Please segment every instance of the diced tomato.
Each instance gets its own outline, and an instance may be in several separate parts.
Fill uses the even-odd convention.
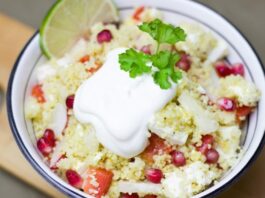
[[[236,112],[237,118],[249,116],[248,115],[252,112],[253,108],[248,106],[241,106],[243,107],[238,107],[236,110]]]
[[[87,72],[92,73],[92,74],[96,72],[97,70],[97,68],[91,68],[87,69]]]
[[[90,68],[89,67],[86,71],[93,74],[94,73],[99,70],[99,68],[103,65],[101,64],[96,62],[95,65],[95,67]]]
[[[161,138],[155,134],[152,133],[151,137],[149,139],[149,144],[148,146],[142,154],[142,158],[148,163],[152,163],[153,161],[153,156],[159,154],[168,154],[172,151],[172,147],[166,144],[165,140]]]
[[[39,103],[45,103],[46,101],[44,95],[44,93],[42,89],[42,85],[38,84],[36,85],[32,88],[32,90],[31,95],[36,98]]]
[[[140,15],[142,14],[145,9],[145,7],[144,6],[140,6],[142,7],[137,8],[133,15],[133,19],[136,19],[134,20],[140,21]]]
[[[100,198],[105,195],[108,191],[110,187],[112,180],[113,174],[112,172],[102,168],[89,168],[85,174],[87,176],[85,180],[84,181],[83,188],[84,192],[85,192],[90,195],[97,197],[95,198]]]
[[[82,57],[79,61],[79,62],[84,63],[88,62],[90,60],[90,56],[88,55],[86,55]]]

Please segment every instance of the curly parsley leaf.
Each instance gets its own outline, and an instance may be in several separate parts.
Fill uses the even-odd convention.
[[[187,35],[183,29],[179,27],[174,27],[173,25],[164,23],[160,20],[159,19],[155,19],[154,21],[147,23],[146,22],[139,26],[139,29],[149,34],[150,34],[150,36],[160,44],[163,43],[172,44],[172,45],[180,41],[185,41]]]
[[[137,52],[137,51],[133,49],[129,49],[124,53],[119,55],[119,61],[121,70],[123,70],[127,72],[129,72],[131,78],[135,78],[136,77],[144,74],[145,73],[150,73],[151,71],[151,66],[148,66],[147,63],[150,62],[150,58],[148,55],[141,52]]]
[[[159,46],[164,43],[173,45],[180,41],[185,41],[187,35],[184,30],[179,27],[175,27],[172,25],[163,23],[161,20],[157,19],[149,23],[144,23],[138,27],[139,29],[145,32],[150,34],[153,39],[157,41],[158,45],[158,49],[155,55],[148,55],[137,51],[133,49],[129,49],[124,53],[119,55],[119,62],[121,66],[121,69],[129,73],[132,78],[142,75],[146,73],[152,73],[155,83],[160,86],[161,89],[168,89],[172,87],[172,83],[177,83],[182,77],[182,72],[175,67],[176,63],[180,60],[180,56],[176,52],[168,51],[159,51]]]
[[[171,52],[167,51],[160,51],[160,52],[156,54],[151,56],[151,61],[152,59],[153,66],[157,67],[158,69],[162,69],[167,67],[168,66],[171,55]]]
[[[160,70],[154,73],[156,74],[153,75],[155,83],[159,85],[161,89],[167,89],[171,88],[171,83],[169,79],[176,83],[182,78],[182,73],[178,70],[177,70],[175,66],[178,61],[180,60],[180,56],[176,53],[172,53],[168,51],[162,51],[152,56],[151,59],[153,63],[153,65],[159,69]]]
[[[171,82],[170,84],[169,77],[171,72],[170,69],[166,68],[167,69],[163,69],[159,71],[155,72],[153,76],[154,80],[155,83],[160,86],[161,89],[169,89],[171,86]]]

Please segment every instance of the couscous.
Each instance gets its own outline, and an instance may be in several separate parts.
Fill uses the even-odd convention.
[[[178,42],[174,45],[162,44],[159,50],[172,50],[180,55],[180,59],[176,62],[176,68],[181,71],[181,77],[167,92],[154,83],[158,90],[148,98],[148,90],[141,92],[146,99],[137,98],[132,92],[133,102],[129,102],[121,108],[115,107],[123,104],[122,98],[124,93],[119,90],[111,90],[112,80],[107,84],[90,85],[93,79],[111,79],[112,72],[103,74],[107,61],[111,71],[114,59],[108,60],[109,53],[118,48],[126,48],[122,52],[130,48],[149,55],[154,54],[158,46],[149,34],[140,30],[137,26],[144,22],[148,23],[158,19],[163,20],[163,13],[156,9],[140,7],[136,9],[135,13],[119,24],[109,24],[97,23],[91,28],[90,37],[86,40],[80,39],[75,47],[61,59],[51,60],[40,66],[36,69],[37,84],[32,87],[31,96],[27,98],[25,112],[28,119],[32,121],[37,140],[36,145],[50,169],[71,185],[95,197],[115,198],[138,197],[150,198],[155,197],[183,198],[195,195],[215,184],[240,158],[243,151],[240,146],[242,131],[241,127],[249,114],[254,111],[260,96],[260,92],[253,83],[247,81],[244,77],[244,66],[240,64],[229,64],[225,59],[228,53],[227,44],[205,28],[198,24],[187,23],[179,24],[187,34],[186,40]],[[135,123],[127,123],[128,119],[137,119],[142,122],[141,128],[135,130],[139,136],[133,131],[129,137],[125,137],[126,133],[118,132],[109,137],[104,138],[107,130],[95,121],[98,117],[95,113],[98,108],[104,117],[102,122],[111,119],[105,126],[113,126],[114,132],[132,127]],[[90,88],[95,90],[94,95],[99,94],[104,104],[108,101],[118,104],[114,107],[105,107],[111,110],[104,113],[104,108],[87,105],[96,101],[93,97],[85,98],[86,94],[90,94]],[[137,110],[142,113],[130,116],[128,112],[134,112],[134,109],[127,110],[129,105],[137,101],[155,100],[151,103],[145,103]],[[81,112],[77,103],[84,100],[89,112]],[[164,91],[168,95],[161,101],[156,101]],[[126,71],[121,71],[134,83],[138,78],[131,79]],[[152,115],[146,113],[145,107],[149,105],[154,107],[147,108]],[[118,134],[124,135],[124,138],[114,138]],[[120,98],[114,98],[116,93],[120,93]],[[119,125],[118,118],[125,121]],[[159,82],[161,86],[169,86]]]

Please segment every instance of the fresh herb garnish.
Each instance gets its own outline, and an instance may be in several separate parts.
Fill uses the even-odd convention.
[[[121,65],[121,69],[129,73],[132,78],[142,75],[146,73],[152,73],[155,83],[160,86],[161,89],[168,89],[172,86],[171,82],[177,83],[182,77],[182,72],[175,67],[176,63],[180,60],[180,56],[176,52],[170,51],[160,51],[161,44],[168,44],[173,45],[180,41],[185,41],[186,37],[184,30],[179,27],[175,27],[172,25],[163,23],[160,19],[156,19],[149,23],[144,23],[138,27],[139,29],[149,34],[157,43],[157,52],[153,55],[144,54],[143,52],[139,52],[133,49],[129,49],[124,53],[119,55],[119,62]]]
[[[120,54],[119,58],[119,62],[121,65],[121,69],[125,71],[129,72],[131,78],[134,78],[145,73],[147,73],[151,72],[151,66],[147,66],[147,63],[150,62],[150,57],[142,52],[137,52],[137,51],[133,49],[129,49],[125,52],[127,53]]]

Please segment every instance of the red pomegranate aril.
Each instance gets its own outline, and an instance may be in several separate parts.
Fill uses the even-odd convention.
[[[187,72],[187,70],[188,72],[191,66],[191,63],[190,56],[186,54],[181,54],[181,58],[180,59],[176,64],[177,67],[182,70]]]
[[[206,144],[204,143],[200,146],[196,146],[196,150],[204,155],[205,155],[209,148],[209,144]]]
[[[179,151],[173,151],[171,154],[172,158],[172,162],[175,166],[180,167],[185,165],[186,163],[186,159],[183,153]]]
[[[111,31],[106,29],[104,30],[99,33],[98,32],[97,39],[98,43],[103,44],[101,43],[109,42],[111,41],[113,37],[111,32],[109,32]]]
[[[71,95],[67,97],[66,101],[66,105],[68,109],[73,109],[74,103],[75,95]]]
[[[150,45],[146,45],[144,46],[139,50],[146,54],[152,55],[151,54],[151,46]]]
[[[45,141],[45,142],[49,144],[49,146],[54,147],[56,143],[56,140],[54,131],[51,129],[46,129],[44,133],[43,137]]]
[[[161,170],[160,169],[156,169],[150,168],[151,169],[147,169],[145,172],[145,176],[147,180],[153,183],[157,183],[156,184],[160,183],[163,177],[163,174]]]
[[[120,197],[121,198],[139,198],[139,195],[136,193],[129,194],[127,193],[122,193]]]
[[[235,110],[236,109],[236,105],[233,99],[227,98],[220,98],[217,102],[218,105],[221,110],[230,112]]]
[[[142,198],[157,198],[157,195],[146,195]]]
[[[206,152],[205,157],[206,155],[206,163],[210,164],[214,164],[218,162],[219,158],[219,153],[214,149],[210,149]]]
[[[232,70],[229,66],[228,63],[227,63],[224,61],[220,61],[216,63],[215,64],[215,69],[219,77],[224,77],[228,76],[232,74]]]
[[[46,157],[47,156],[52,152],[52,147],[48,144],[50,143],[47,143],[45,139],[43,137],[41,138],[37,141],[37,146],[38,150],[42,153],[42,155]]]
[[[202,142],[205,144],[213,145],[214,141],[214,137],[213,136],[208,134],[209,135],[206,135],[202,136]]]
[[[66,173],[66,177],[69,184],[77,188],[81,188],[82,186],[83,180],[82,178],[76,171],[72,170],[67,170]]]
[[[245,70],[243,64],[239,63],[235,63],[237,64],[233,64],[232,67],[232,73],[235,75],[239,75],[244,77],[245,73]]]

